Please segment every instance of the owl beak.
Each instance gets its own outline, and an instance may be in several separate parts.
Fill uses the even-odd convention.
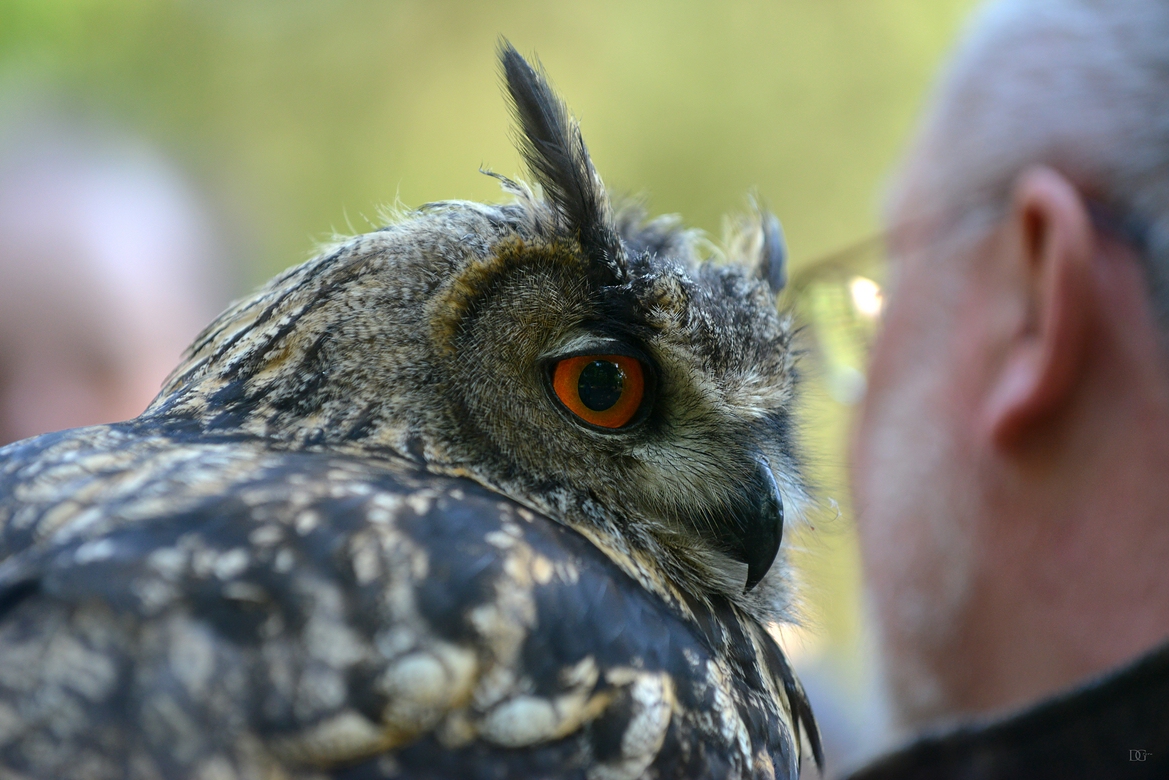
[[[771,567],[778,553],[782,539],[784,513],[782,497],[767,459],[760,457],[757,462],[751,487],[744,492],[745,506],[737,518],[739,529],[732,553],[738,561],[747,564],[748,570],[744,592],[749,592],[761,581]]]

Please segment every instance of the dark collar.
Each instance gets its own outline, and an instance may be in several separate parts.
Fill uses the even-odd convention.
[[[1008,778],[1057,778],[1064,780],[1095,778],[1169,778],[1169,645],[1164,645],[1133,662],[1089,683],[1050,698],[1012,715],[978,723],[967,724],[923,737],[851,774],[847,780],[996,780]]]

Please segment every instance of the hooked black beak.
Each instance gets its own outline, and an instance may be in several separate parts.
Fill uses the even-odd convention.
[[[744,592],[749,592],[762,580],[772,565],[778,553],[782,539],[784,513],[782,497],[767,460],[761,457],[757,462],[751,482],[744,486],[742,500],[732,513],[729,537],[730,547],[728,551],[734,559],[747,564],[748,570]]]

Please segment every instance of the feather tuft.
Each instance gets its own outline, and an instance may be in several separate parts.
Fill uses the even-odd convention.
[[[500,42],[499,55],[505,85],[519,129],[517,146],[531,174],[562,219],[564,228],[571,233],[607,283],[622,283],[627,275],[624,251],[613,221],[609,201],[602,182],[591,161],[578,124],[552,89],[538,62],[533,68],[508,41]]]

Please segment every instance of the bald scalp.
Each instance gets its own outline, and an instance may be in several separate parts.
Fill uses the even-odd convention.
[[[887,204],[891,223],[904,221],[910,203],[934,203],[932,214],[914,217],[943,220],[946,231],[968,226],[977,237],[990,227],[1009,201],[1012,185],[1026,166],[1049,164],[1119,215],[1143,222],[1153,299],[1162,323],[1169,323],[1169,99],[1169,4],[1148,0],[997,0],[973,17],[956,55],[937,86],[920,131],[892,183]]]

